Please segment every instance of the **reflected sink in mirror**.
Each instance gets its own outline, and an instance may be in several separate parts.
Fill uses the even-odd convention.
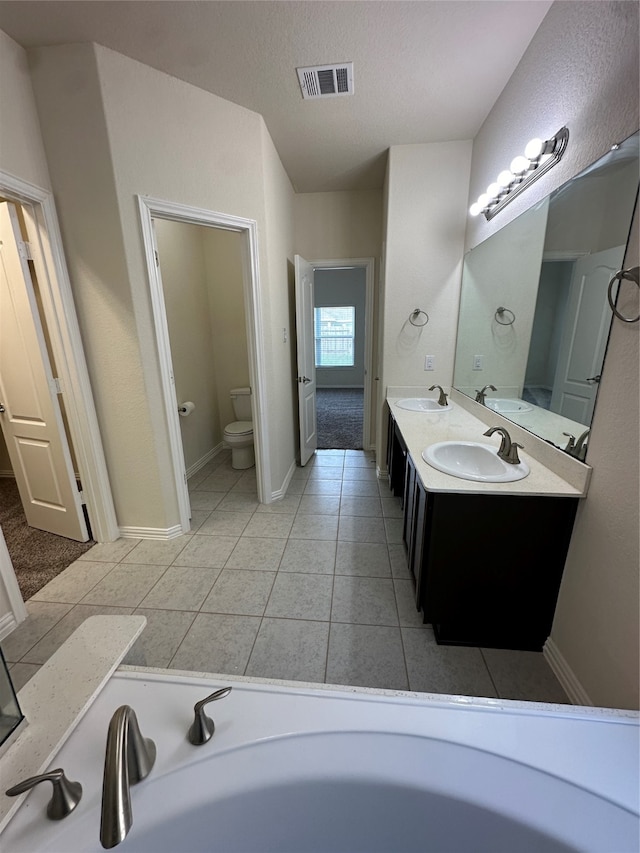
[[[494,411],[501,414],[514,414],[527,412],[531,412],[533,407],[522,400],[514,398],[485,398],[485,405]]]
[[[528,476],[530,469],[524,461],[516,465],[503,461],[497,454],[498,448],[483,443],[467,441],[443,441],[428,446],[422,452],[422,458],[431,466],[442,472],[459,478],[482,482],[513,482]]]
[[[406,398],[397,401],[396,405],[400,408],[410,411],[434,413],[447,411],[453,407],[449,401],[445,406],[439,405],[438,400],[431,398]]]

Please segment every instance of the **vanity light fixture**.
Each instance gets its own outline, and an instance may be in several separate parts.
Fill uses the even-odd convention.
[[[531,139],[525,148],[524,155],[518,155],[512,161],[509,169],[500,172],[495,182],[491,183],[485,193],[481,194],[475,203],[471,205],[469,212],[473,217],[483,213],[487,220],[491,219],[516,196],[560,161],[567,147],[569,136],[568,128],[563,126],[551,139],[544,141],[537,138]]]

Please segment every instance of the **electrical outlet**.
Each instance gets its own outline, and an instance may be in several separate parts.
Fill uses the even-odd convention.
[[[483,355],[473,355],[473,371],[479,370],[483,370]]]
[[[435,359],[433,355],[425,355],[424,371],[434,371],[434,363]]]

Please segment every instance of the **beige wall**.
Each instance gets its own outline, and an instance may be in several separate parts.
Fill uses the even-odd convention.
[[[269,431],[270,493],[279,490],[294,459],[293,408],[290,359],[271,340],[271,319],[288,326],[289,304],[286,258],[292,243],[292,191],[260,116],[94,44],[39,49],[32,54],[32,68],[46,148],[59,205],[72,280],[85,341],[120,527],[170,528],[177,523],[178,513],[169,455],[168,430],[164,415],[148,285],[135,195],[141,194],[258,221],[260,290],[265,331],[265,374],[269,403],[274,402],[287,427]],[[280,216],[276,225],[265,221],[271,204]]]
[[[586,459],[594,470],[589,495],[580,507],[565,571],[551,637],[564,660],[594,704],[612,707],[639,708],[639,647],[638,544],[640,540],[638,505],[638,327],[614,321]],[[633,134],[639,126],[638,57],[638,5],[634,3],[556,2],[551,9],[474,142],[470,198],[474,199],[532,136],[549,136],[566,123],[571,135],[565,159],[488,224],[480,217],[470,221],[467,238],[472,247],[604,154],[612,144]],[[638,263],[637,249],[628,264]]]
[[[50,189],[50,180],[40,130],[29,70],[25,51],[4,33],[0,31],[0,122],[0,170],[30,182],[43,189]],[[0,432],[0,472],[8,472],[12,470],[4,438]]]
[[[247,332],[243,288],[242,247],[240,233],[205,227],[200,227],[208,291],[212,354],[216,380],[217,409],[219,413],[219,434],[218,441],[222,441],[225,426],[235,420],[232,404],[229,393],[232,388],[250,386],[247,342]]]
[[[44,189],[50,189],[50,179],[44,151],[26,52],[0,29],[0,122],[0,169]]]
[[[189,416],[179,419],[185,464],[188,473],[222,441],[220,423],[206,267],[202,228],[200,226],[159,219],[155,219],[155,228],[175,383],[177,402],[193,401],[197,409]]]
[[[316,260],[340,258],[380,257],[382,233],[382,194],[380,190],[360,190],[354,191],[312,193],[296,194],[295,199],[295,240],[296,252],[309,260]]]
[[[386,255],[383,268],[382,321],[384,332],[380,382],[382,398],[388,386],[429,386],[436,383],[448,388],[452,380],[466,216],[465,210],[471,158],[471,141],[393,146],[389,151],[386,226]],[[384,468],[386,429],[386,416],[383,406],[378,406],[379,425],[378,462]],[[416,307],[428,313],[430,322],[421,329],[409,324],[408,318]],[[435,357],[435,370],[424,372],[424,358],[428,353]]]

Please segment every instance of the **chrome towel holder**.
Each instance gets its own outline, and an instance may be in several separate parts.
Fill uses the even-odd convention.
[[[420,327],[426,326],[429,321],[429,315],[422,309],[417,308],[412,311],[409,317],[409,321],[413,326]],[[420,317],[424,316],[424,320],[421,322],[417,322]]]
[[[640,321],[640,315],[630,318],[624,316],[616,308],[613,297],[613,286],[616,280],[626,280],[634,282],[640,289],[640,267],[636,267],[626,270],[620,270],[614,274],[609,283],[607,294],[609,304],[615,316],[622,321],[626,323],[634,323]]]
[[[515,314],[511,310],[501,306],[497,308],[494,316],[497,323],[501,325],[512,325],[515,320]],[[505,315],[510,315],[511,319],[504,319]]]

